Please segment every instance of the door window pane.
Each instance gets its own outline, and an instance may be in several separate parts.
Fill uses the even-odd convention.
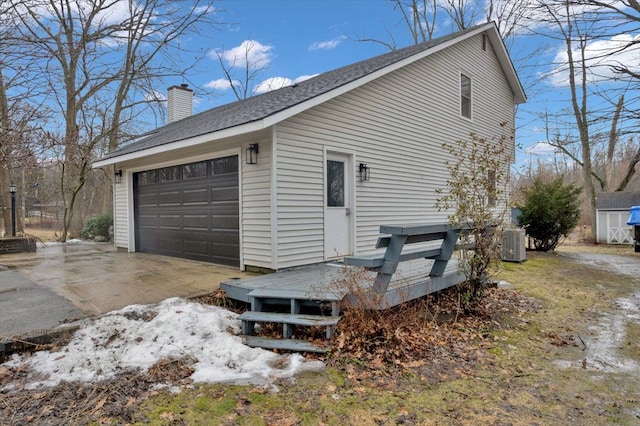
[[[183,166],[183,179],[191,179],[205,177],[207,176],[207,161],[201,162],[188,164]]]
[[[327,207],[344,207],[345,204],[344,199],[345,171],[345,166],[344,162],[338,161],[327,160]]]
[[[172,167],[167,167],[160,169],[159,170],[159,181],[160,183],[177,181],[178,179],[178,169],[177,165]]]
[[[219,158],[212,160],[212,164],[213,174],[216,175],[231,173],[234,173],[238,171],[238,160],[237,156],[231,156],[229,157]]]

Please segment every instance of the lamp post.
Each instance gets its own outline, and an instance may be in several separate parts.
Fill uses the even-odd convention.
[[[17,190],[17,186],[12,182],[9,187],[9,189],[11,196],[11,209],[12,231],[12,236],[15,237],[16,235],[16,200],[15,195]]]

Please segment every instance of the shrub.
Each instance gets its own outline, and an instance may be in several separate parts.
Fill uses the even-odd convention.
[[[550,183],[544,183],[538,178],[529,189],[525,190],[525,204],[520,207],[522,213],[519,219],[520,224],[527,230],[527,234],[533,239],[536,251],[545,251],[554,250],[560,242],[561,238],[566,237],[578,223],[580,216],[580,197],[581,189],[572,184],[564,185],[562,175]]]
[[[482,297],[486,289],[492,285],[490,278],[500,267],[500,246],[502,235],[502,225],[506,211],[506,191],[511,147],[513,143],[513,132],[507,132],[506,123],[500,123],[504,133],[491,139],[484,138],[475,133],[470,134],[469,140],[459,140],[452,144],[443,143],[443,149],[450,155],[445,164],[450,174],[446,188],[435,190],[440,195],[436,202],[436,207],[441,211],[449,212],[449,222],[455,226],[471,226],[470,230],[463,231],[460,236],[460,266],[467,279],[458,286],[461,293],[461,301],[464,309],[468,312]]]
[[[97,235],[100,235],[109,238],[109,229],[113,223],[113,219],[111,215],[107,214],[95,216],[86,221],[83,228],[80,232],[80,237],[84,239],[92,238]]]

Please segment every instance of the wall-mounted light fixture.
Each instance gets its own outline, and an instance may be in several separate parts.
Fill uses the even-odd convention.
[[[370,169],[367,165],[366,163],[360,163],[359,165],[360,181],[369,181],[370,179]]]
[[[249,145],[249,146],[246,150],[246,164],[257,164],[257,157],[259,152],[259,148],[258,143],[253,143]]]
[[[120,170],[116,170],[114,173],[114,183],[116,184],[120,184],[122,180],[122,171]]]

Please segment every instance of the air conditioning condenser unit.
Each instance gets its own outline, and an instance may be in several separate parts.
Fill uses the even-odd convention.
[[[503,261],[516,262],[522,262],[526,261],[526,250],[525,243],[526,235],[525,230],[521,228],[509,229],[504,230],[501,251],[501,257]]]

